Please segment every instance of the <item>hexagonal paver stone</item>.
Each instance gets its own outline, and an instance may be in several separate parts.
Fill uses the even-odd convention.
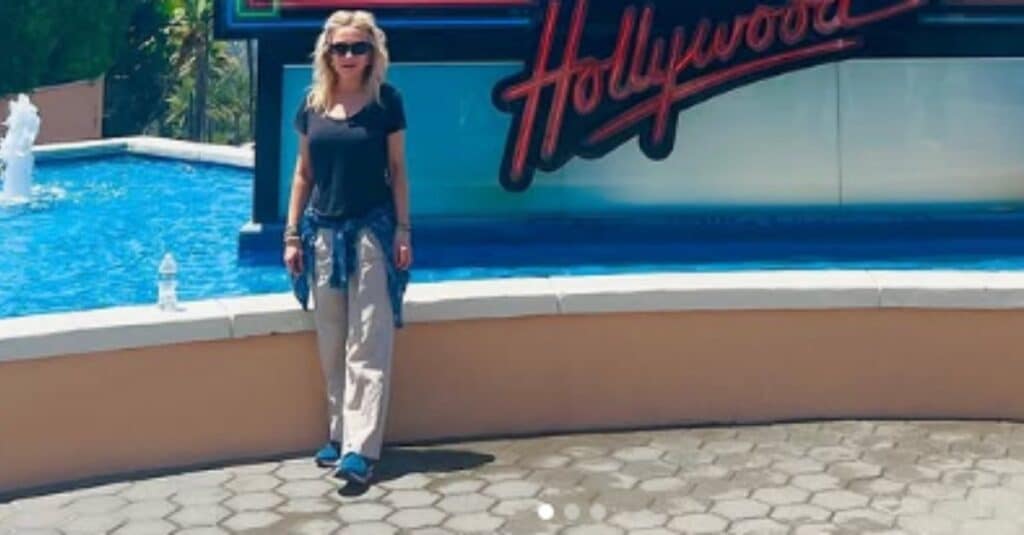
[[[445,514],[436,508],[415,508],[399,511],[387,518],[387,522],[400,528],[409,529],[437,525],[444,519]]]
[[[781,505],[801,503],[806,501],[810,494],[809,492],[798,487],[792,486],[786,486],[784,487],[778,487],[762,488],[758,489],[753,493],[752,498],[763,503],[770,505]]]
[[[871,508],[895,515],[910,515],[928,512],[930,508],[929,502],[920,498],[907,496],[903,497],[894,496],[874,497],[871,502]]]
[[[283,465],[273,473],[279,479],[287,481],[314,479],[321,479],[328,470],[317,466],[311,461],[304,460],[301,462],[289,462]]]
[[[836,532],[836,526],[830,523],[814,523],[812,524],[803,524],[795,528],[794,535],[820,535],[834,533]],[[886,533],[873,535],[905,535],[901,532],[893,534]]]
[[[695,514],[678,517],[672,520],[668,525],[669,528],[686,533],[700,534],[711,533],[719,533],[724,532],[728,524],[728,521],[718,516],[711,514]]]
[[[629,462],[621,469],[620,473],[629,475],[643,480],[658,477],[667,477],[675,475],[678,470],[678,466],[674,464],[663,461],[639,461],[637,462]]]
[[[527,457],[518,461],[517,464],[520,466],[532,469],[551,469],[563,467],[569,464],[572,460],[569,456],[550,454],[545,455],[538,455]]]
[[[609,489],[598,494],[594,501],[597,504],[605,506],[613,510],[624,510],[631,511],[635,510],[646,509],[654,499],[653,495],[646,493],[629,490],[623,490]]]
[[[118,514],[130,520],[136,520],[157,519],[165,517],[175,511],[179,507],[165,500],[157,499],[132,503],[120,509]]]
[[[670,530],[660,527],[655,528],[647,528],[636,530],[629,531],[629,535],[677,535],[676,533]]]
[[[176,503],[184,506],[201,505],[211,505],[216,504],[230,497],[232,495],[223,488],[215,487],[199,487],[184,489],[179,491],[170,499]]]
[[[556,469],[547,469],[535,471],[528,476],[528,480],[536,482],[545,488],[558,488],[571,489],[576,487],[584,478],[585,474],[577,470],[569,468],[560,468]]]
[[[967,488],[935,482],[918,482],[909,484],[907,491],[910,495],[918,496],[931,501],[962,498],[966,496]]]
[[[977,467],[992,473],[999,474],[1024,474],[1024,461],[1016,459],[1004,458],[1002,459],[985,459],[977,461]]]
[[[300,514],[321,513],[332,511],[337,506],[324,498],[302,498],[290,500],[278,506],[276,511],[280,513],[289,514],[296,513]]]
[[[105,495],[98,495],[94,496],[87,496],[77,499],[65,508],[67,511],[79,515],[97,515],[110,513],[128,504],[127,500],[119,496]]]
[[[664,514],[648,511],[625,511],[614,515],[608,520],[613,524],[617,525],[628,530],[632,530],[657,527],[666,523],[668,516]]]
[[[223,523],[228,529],[240,531],[261,528],[265,528],[274,525],[283,518],[279,514],[267,511],[249,511],[236,514]]]
[[[791,484],[809,491],[819,491],[839,488],[839,480],[833,476],[825,474],[806,474],[793,477]]]
[[[753,448],[753,444],[749,442],[737,440],[723,440],[719,441],[713,441],[705,443],[701,448],[701,450],[717,455],[724,455],[750,452]]]
[[[907,484],[893,481],[883,477],[867,480],[862,480],[854,481],[849,484],[849,490],[871,496],[899,494],[905,491]]]
[[[167,479],[154,479],[141,481],[135,483],[120,492],[119,495],[131,501],[147,501],[161,499],[166,499],[182,488]]]
[[[197,487],[216,487],[221,485],[228,481],[231,477],[231,473],[225,470],[216,470],[195,471],[177,475],[172,478],[178,484],[184,487],[192,488]]]
[[[218,527],[200,527],[198,528],[189,528],[176,532],[175,535],[230,535],[228,531]]]
[[[380,486],[389,490],[409,490],[422,489],[432,482],[431,478],[425,475],[418,473],[410,473],[399,478],[382,482]]]
[[[600,521],[604,521],[608,515],[608,512],[604,505],[600,503],[593,503],[590,507],[588,512],[590,517],[594,520]]]
[[[845,446],[826,446],[813,448],[808,451],[808,456],[823,463],[834,463],[838,461],[853,461],[858,459],[858,452],[853,448]]]
[[[526,499],[504,500],[500,502],[491,509],[492,513],[503,516],[512,516],[522,514],[529,514],[535,512],[542,503],[541,501],[533,498]],[[439,503],[439,507],[444,508]]]
[[[969,496],[969,500],[985,506],[991,508],[995,517],[1019,517],[1024,501],[1022,494],[1010,489],[998,488],[981,488],[979,489],[971,489]]]
[[[344,522],[349,524],[361,522],[374,521],[383,519],[392,512],[392,508],[376,503],[361,503],[343,506],[338,510],[337,514]]]
[[[529,481],[521,481],[513,480],[492,484],[484,490],[485,494],[501,499],[523,498],[532,497],[538,493],[541,487],[537,484]]]
[[[231,466],[226,469],[237,476],[259,474],[268,474],[281,466],[281,462],[265,462],[261,463],[257,463]]]
[[[443,524],[450,529],[462,533],[496,533],[498,529],[505,521],[503,518],[483,512],[457,515],[450,518]]]
[[[315,498],[323,496],[337,487],[322,480],[306,480],[287,483],[275,489],[275,493],[288,498]]]
[[[678,477],[666,477],[662,478],[656,478],[643,481],[638,484],[641,491],[650,492],[679,492],[686,488],[689,483],[685,480]]]
[[[116,515],[106,514],[99,514],[97,515],[88,515],[78,516],[61,527],[62,532],[69,534],[86,534],[105,533],[114,529],[126,521],[124,518]]]
[[[650,447],[640,446],[642,447],[633,447],[621,449],[614,452],[613,457],[626,462],[652,461],[657,460],[665,453],[662,450]]]
[[[719,500],[740,499],[748,497],[749,490],[743,487],[737,488],[732,481],[724,480],[710,480],[698,483],[689,494],[690,497],[698,499]]]
[[[820,473],[825,471],[825,464],[809,459],[802,458],[777,462],[772,467],[776,470],[792,475],[811,474]]]
[[[929,480],[937,480],[941,474],[941,471],[921,466],[909,464],[901,464],[896,466],[887,467],[884,471],[886,477],[894,481],[906,483]]]
[[[954,522],[949,519],[940,516],[925,514],[919,515],[898,516],[897,524],[900,528],[908,530],[915,533],[926,533],[930,535],[953,534],[956,530],[956,526]]]
[[[748,499],[741,499],[737,500],[730,500],[717,502],[712,508],[710,512],[729,519],[736,520],[742,519],[762,517],[768,514],[770,507],[757,501]]]
[[[578,460],[572,465],[575,468],[588,472],[611,472],[619,470],[623,466],[622,462],[612,458],[604,457],[596,457],[592,458],[586,458]]]
[[[869,502],[869,498],[863,495],[843,490],[835,490],[831,491],[826,491],[815,494],[810,503],[835,511],[857,508],[865,505]]]
[[[621,535],[625,532],[619,528],[600,524],[588,524],[569,527],[561,533],[568,535]]]
[[[288,533],[296,535],[329,535],[334,533],[340,526],[339,522],[329,519],[318,518],[301,522],[290,529]]]
[[[237,511],[254,511],[271,509],[284,501],[284,498],[273,493],[263,492],[240,494],[224,502],[226,506]]]
[[[735,472],[731,480],[735,485],[742,487],[751,488],[777,487],[786,485],[790,477],[784,473],[768,469],[743,469]]]
[[[764,469],[771,466],[775,462],[771,457],[759,453],[745,452],[743,453],[735,453],[719,455],[715,462],[718,465],[727,467],[733,470],[745,470]]]
[[[508,466],[488,466],[476,471],[473,475],[489,482],[496,482],[526,478],[529,472],[525,469]]]
[[[607,455],[608,451],[604,448],[591,445],[577,445],[573,446],[570,446],[561,450],[561,453],[577,459],[599,457]]]
[[[944,473],[941,477],[943,483],[956,486],[967,487],[986,487],[999,485],[999,477],[991,473],[981,470],[954,470]]]
[[[584,488],[599,491],[610,489],[628,490],[633,487],[639,480],[635,477],[616,472],[598,473],[589,475],[582,479],[578,484]]]
[[[650,510],[676,516],[694,513],[705,513],[709,507],[708,504],[688,496],[677,496],[670,495],[657,498],[650,507]]]
[[[931,511],[936,514],[958,521],[990,517],[993,509],[973,500],[951,500],[937,502],[932,505]]]
[[[870,509],[854,509],[852,510],[840,511],[835,514],[832,521],[844,528],[853,529],[860,531],[864,531],[884,529],[892,527],[894,519],[893,515]]]
[[[861,461],[849,461],[836,463],[829,468],[828,472],[843,480],[848,480],[869,479],[881,476],[882,470],[881,466]]]
[[[421,490],[404,490],[400,491],[393,491],[385,496],[384,501],[388,503],[396,509],[422,507],[428,506],[439,500],[440,496],[432,492]]]
[[[347,526],[337,533],[339,535],[393,535],[398,531],[398,527],[382,522],[370,522],[353,524]]]
[[[282,481],[271,475],[267,474],[251,474],[237,476],[226,484],[227,488],[237,493],[258,492],[269,491],[282,484]]]
[[[215,525],[232,513],[229,510],[219,505],[190,505],[183,508],[169,517],[169,519],[177,523],[183,527],[202,526],[210,526]]]
[[[960,533],[973,533],[989,535],[1019,535],[1021,532],[1019,525],[1005,519],[976,519],[964,522],[960,529]]]
[[[746,535],[746,534],[755,535],[787,534],[789,530],[786,526],[776,521],[769,519],[749,519],[734,523],[729,532],[732,533]]]
[[[495,503],[496,499],[477,493],[471,494],[464,494],[449,496],[441,500],[437,505],[438,508],[450,514],[460,514],[480,512],[485,511]]]
[[[477,479],[458,479],[454,480],[447,480],[434,484],[434,490],[444,495],[452,495],[477,492],[485,486],[485,482]]]
[[[133,521],[128,523],[114,531],[112,535],[168,535],[175,531],[176,527],[172,524],[164,520],[144,520],[140,521]]]
[[[825,521],[833,512],[817,506],[805,504],[792,504],[790,505],[783,505],[775,507],[770,516],[776,519],[792,523],[796,522],[819,521]]]

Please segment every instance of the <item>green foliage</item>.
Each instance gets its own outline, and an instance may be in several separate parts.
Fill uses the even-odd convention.
[[[222,143],[241,143],[252,140],[252,95],[251,64],[244,43],[217,42],[213,38],[213,0],[0,0],[0,95],[28,91],[41,86],[97,77],[106,72],[104,136],[123,136],[144,133]]]
[[[172,51],[166,29],[171,19],[176,0],[137,0],[137,6],[130,19],[124,46],[115,64],[108,72],[106,78],[105,99],[104,136],[109,137],[133,135],[143,133],[167,111],[165,95],[171,74],[170,62]]]
[[[170,45],[174,51],[171,57],[174,86],[169,89],[167,96],[167,111],[159,133],[166,136],[221,143],[240,143],[251,139],[250,76],[246,52],[238,43],[217,42],[213,38],[213,0],[177,0],[177,5],[167,30]]]
[[[139,0],[20,0],[15,2],[0,1],[0,19],[4,27],[0,30],[0,84],[0,94],[28,91],[36,87],[98,77],[111,67],[124,41],[124,34],[130,16]]]

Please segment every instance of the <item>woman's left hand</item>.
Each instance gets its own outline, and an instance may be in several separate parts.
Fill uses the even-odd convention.
[[[400,270],[407,270],[411,267],[413,260],[413,256],[411,242],[409,232],[405,230],[398,230],[395,235],[394,244],[394,251],[396,267]]]

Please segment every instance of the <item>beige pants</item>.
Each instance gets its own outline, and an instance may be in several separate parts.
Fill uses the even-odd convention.
[[[389,397],[389,380],[393,347],[394,327],[391,305],[387,289],[387,270],[381,247],[373,235],[365,230],[356,238],[357,268],[350,276],[347,292],[329,286],[329,281],[333,266],[331,260],[332,243],[330,230],[320,230],[315,243],[316,257],[314,269],[314,312],[321,366],[326,383],[330,438],[341,443],[343,453],[353,452],[379,460]]]

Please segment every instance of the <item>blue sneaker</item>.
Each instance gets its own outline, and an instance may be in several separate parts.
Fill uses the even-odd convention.
[[[375,461],[353,452],[349,452],[342,458],[335,475],[342,478],[351,483],[366,485],[372,477]]]
[[[316,453],[315,458],[316,465],[320,467],[332,467],[336,466],[339,460],[341,447],[339,442],[335,441],[329,441]]]

